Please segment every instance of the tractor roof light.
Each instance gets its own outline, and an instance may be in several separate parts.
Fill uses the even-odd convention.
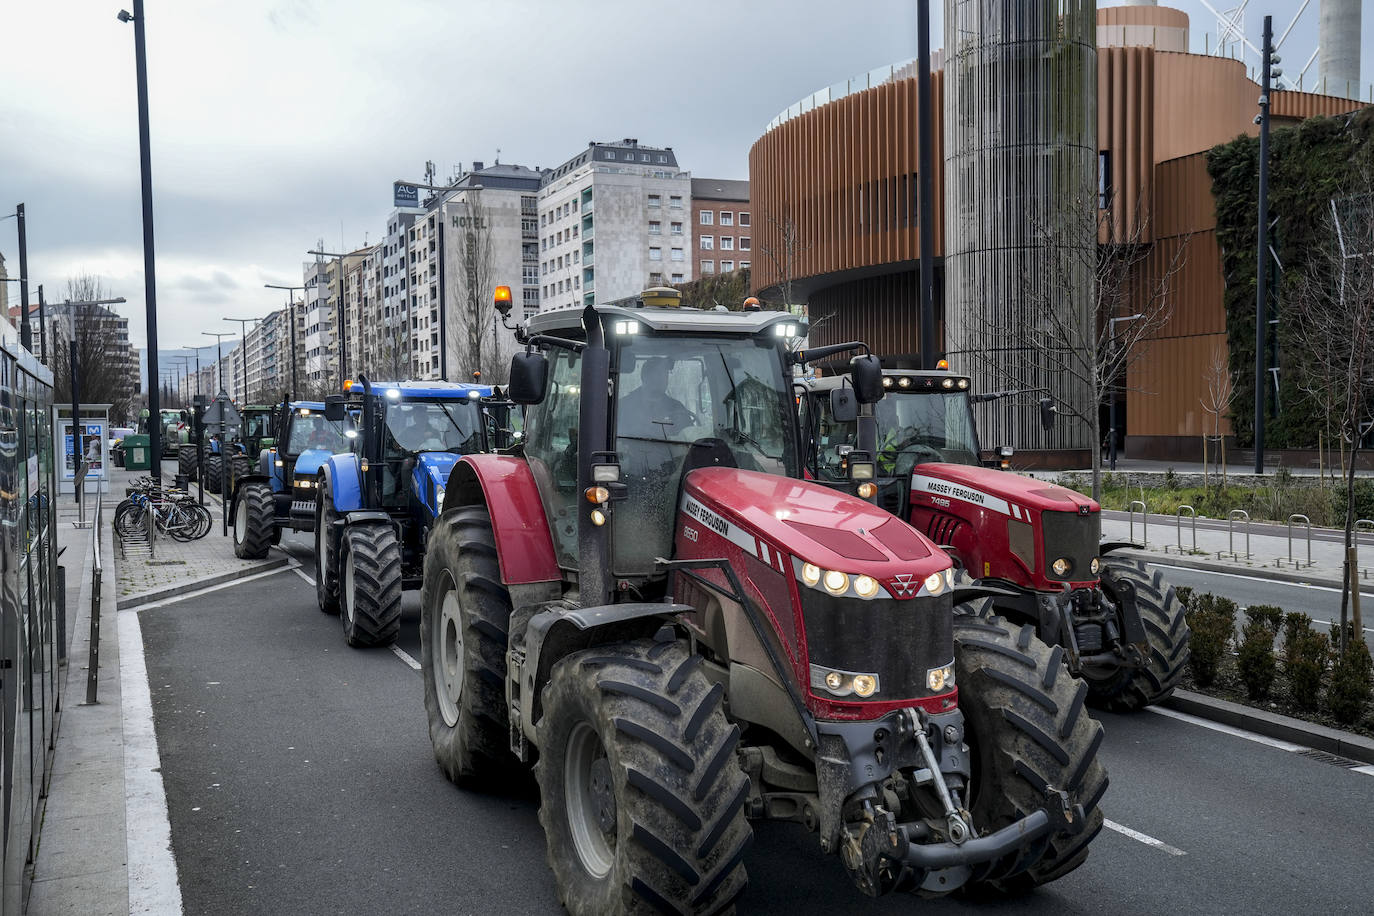
[[[347,378],[343,383],[342,389],[346,392],[351,391],[354,384],[353,380]]]
[[[936,370],[949,371],[949,364],[947,359],[942,358],[937,361],[936,366]]]
[[[358,435],[357,431],[354,429],[347,429],[344,433],[345,437],[349,439],[356,439]]]
[[[639,332],[640,326],[639,322],[632,320],[617,320],[614,324],[614,330],[617,335],[633,335]]]
[[[388,388],[385,393],[387,398],[390,400],[396,401],[400,399],[402,393],[396,388]]]
[[[891,388],[895,382],[891,376],[884,376],[882,383],[884,388]]]
[[[856,460],[852,458],[853,453],[851,453],[851,460],[849,466],[850,477],[852,480],[871,481],[876,475],[876,468],[873,462],[868,460]]]
[[[481,393],[474,389],[467,392],[466,397],[470,400],[475,400],[481,397]]]
[[[957,387],[961,390],[965,390],[969,388],[969,380],[966,378],[961,378],[958,380]]]
[[[510,287],[505,285],[500,285],[495,288],[494,293],[494,303],[499,307],[503,303],[509,306],[512,301],[512,296]]]
[[[620,479],[620,469],[618,464],[594,464],[592,467],[592,480],[598,483],[604,483],[615,482]],[[512,434],[518,437],[520,432]]]

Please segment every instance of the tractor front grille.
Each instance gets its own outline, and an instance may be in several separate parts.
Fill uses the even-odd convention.
[[[1097,579],[1090,571],[1091,560],[1098,556],[1101,530],[1101,516],[1099,512],[1086,513],[1057,511],[1043,511],[1041,515],[1043,539],[1043,574],[1051,580],[1080,582]],[[1060,576],[1054,573],[1052,565],[1056,558],[1068,558],[1072,566],[1066,575]]]

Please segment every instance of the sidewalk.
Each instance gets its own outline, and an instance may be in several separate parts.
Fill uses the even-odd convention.
[[[181,900],[174,863],[136,607],[149,602],[283,566],[288,562],[278,551],[262,562],[235,559],[230,540],[220,534],[219,500],[207,500],[215,515],[215,528],[205,538],[187,544],[159,538],[152,562],[145,556],[121,556],[110,522],[128,481],[141,474],[114,469],[110,490],[104,500],[105,521],[100,538],[103,562],[96,703],[86,704],[94,553],[90,550],[91,531],[72,528],[76,506],[59,506],[59,544],[67,548],[61,560],[67,571],[67,636],[69,649],[50,787],[43,814],[26,913],[35,916],[157,914],[180,915]],[[165,464],[164,479],[170,482],[174,465]]]

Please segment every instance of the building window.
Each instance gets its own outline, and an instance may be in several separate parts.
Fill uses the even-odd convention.
[[[650,162],[650,155],[646,153],[641,153],[641,162]]]
[[[1109,208],[1113,191],[1111,180],[1111,160],[1110,151],[1102,150],[1099,154],[1099,209],[1105,209]]]
[[[740,269],[749,269],[751,265],[749,261],[741,261],[739,265]]]
[[[702,250],[710,250],[714,249],[714,236],[704,235],[699,237],[699,245]]]
[[[734,222],[734,215],[732,211],[721,211],[720,216],[720,225],[725,226],[733,226]]]
[[[661,235],[661,221],[649,221],[648,226],[648,233],[651,235]]]
[[[681,273],[673,273],[671,276],[672,283],[676,284],[684,282],[684,275]]]
[[[663,282],[663,274],[658,272],[651,272],[649,276],[649,282],[651,286],[660,286]]]
[[[751,237],[740,237],[739,242],[739,250],[751,250]]]
[[[673,248],[671,251],[671,260],[674,261],[680,262],[684,260],[684,250],[681,248]]]
[[[670,225],[670,231],[672,235],[683,235],[683,223],[679,222],[672,222]]]
[[[713,225],[714,219],[714,211],[706,210],[700,211],[700,225]]]
[[[701,270],[703,274],[711,273],[715,272],[714,260],[703,260],[701,263]]]
[[[720,239],[720,248],[723,250],[734,250],[734,238],[723,236]]]
[[[673,195],[670,198],[670,208],[675,209],[682,209],[683,205],[683,200],[681,196]]]
[[[657,156],[657,163],[666,163],[667,159],[666,155],[661,154]]]
[[[608,150],[603,152],[603,157],[608,160],[615,160],[615,153]]]
[[[721,272],[729,272],[735,270],[735,262],[730,260],[721,260]]]
[[[649,250],[649,261],[661,261],[662,257],[661,248],[657,247],[651,247]]]
[[[648,208],[661,208],[661,196],[656,194],[650,194],[648,197]]]
[[[740,211],[738,215],[739,217],[739,225],[742,227],[747,227],[751,225],[750,220],[750,213],[745,211]]]

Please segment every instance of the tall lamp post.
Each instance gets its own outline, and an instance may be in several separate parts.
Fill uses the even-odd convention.
[[[303,292],[307,287],[270,284],[265,284],[265,288],[279,289],[288,291],[287,313],[289,326],[291,352],[290,356],[291,374],[291,399],[295,400],[298,396],[297,354],[295,308],[293,292],[298,290]]]
[[[134,14],[121,9],[117,17],[122,22],[133,22],[135,35],[136,71],[140,146],[144,268],[145,278],[145,310],[149,380],[149,403],[150,417],[159,416],[158,392],[153,380],[157,371],[158,355],[157,319],[150,144],[146,58],[145,16],[143,0],[133,0]],[[151,472],[155,482],[161,484],[161,444],[158,437],[150,437]]]
[[[316,250],[309,250],[307,254],[324,257],[332,257],[337,259],[338,269],[338,296],[337,311],[339,350],[339,383],[342,384],[347,374],[347,350],[344,293],[344,267],[343,258],[348,256],[344,253],[334,253]]]
[[[196,368],[195,373],[195,387],[194,394],[199,396],[200,392],[200,377],[201,371],[199,353],[200,346],[192,346],[184,347],[194,352],[194,356]]]
[[[225,322],[239,322],[241,327],[242,375],[243,381],[242,403],[248,403],[249,397],[247,366],[247,326],[250,322],[254,323],[259,322],[260,318],[250,318],[246,319],[236,318],[224,318]]]
[[[222,356],[222,348],[221,341],[224,336],[232,337],[230,333],[207,332],[201,332],[206,336],[211,336],[216,338],[216,344],[217,354],[216,367],[218,388],[221,392],[225,389]],[[214,397],[218,397],[218,390]]]
[[[1112,373],[1112,377],[1109,381],[1109,464],[1110,470],[1115,471],[1117,454],[1117,424],[1116,413],[1117,407],[1116,374],[1114,360],[1116,349],[1115,327],[1118,323],[1131,321],[1143,318],[1142,314],[1138,313],[1130,316],[1118,317],[1109,319],[1109,345],[1111,356],[1108,361],[1108,366]]]
[[[1261,94],[1258,100],[1259,114],[1256,119],[1259,126],[1259,142],[1257,276],[1255,382],[1255,474],[1263,474],[1264,419],[1268,382],[1266,376],[1267,350],[1269,248],[1268,235],[1269,215],[1268,206],[1270,105],[1271,78],[1281,76],[1281,71],[1272,67],[1281,60],[1274,50],[1272,16],[1265,16],[1263,26],[1262,69]]]
[[[21,344],[32,353],[32,335],[29,311],[27,254],[25,203],[18,203],[12,216],[16,218],[19,250],[19,276],[21,307]]]

